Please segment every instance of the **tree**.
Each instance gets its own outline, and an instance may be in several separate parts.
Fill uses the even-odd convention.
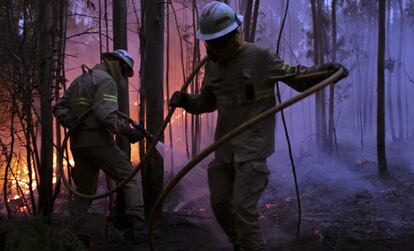
[[[323,2],[319,0],[311,0],[312,19],[314,46],[313,55],[314,63],[319,65],[324,63],[324,59],[323,54],[325,46],[324,45],[323,18],[322,20],[323,12]],[[325,91],[321,90],[315,94],[315,107],[317,138],[319,146],[323,146],[326,141],[326,130],[327,132],[326,123],[326,118],[325,95]]]
[[[145,97],[146,127],[150,132],[158,132],[163,122],[163,76],[164,36],[164,3],[150,0],[141,0],[141,30],[140,34],[141,66],[141,91]],[[144,194],[144,206],[146,216],[149,216],[151,210],[156,200],[162,189],[163,183],[163,160],[160,154],[157,152],[150,156],[150,160],[147,165],[143,166],[142,171],[142,178]]]
[[[404,37],[404,13],[402,0],[397,0],[400,17],[399,15],[399,35],[398,44],[397,49],[398,47],[397,56],[397,105],[398,127],[398,135],[399,139],[405,138],[404,137],[404,130],[402,100],[402,83],[401,76],[403,60]]]
[[[57,55],[55,65],[55,85],[54,96],[55,102],[57,102],[59,98],[61,88],[66,89],[65,62],[66,27],[67,21],[67,0],[59,0],[59,4],[56,5],[55,10],[56,15],[54,16],[57,29],[56,32],[57,33],[55,45]],[[57,120],[55,120],[55,140],[57,148],[56,147],[57,154],[64,149],[61,145],[62,139],[62,129]],[[53,194],[53,205],[60,192],[61,188],[61,179],[59,178],[56,183],[55,188]],[[57,165],[55,169],[56,177],[60,177],[59,176],[58,172],[59,168],[63,166],[63,159],[57,161]],[[27,162],[30,162],[30,158],[27,157]],[[29,180],[31,175],[29,167]],[[36,209],[33,204],[33,212]],[[30,191],[31,195],[34,192]],[[29,139],[27,141],[31,142]]]
[[[247,0],[247,2],[243,4],[246,5],[245,17],[244,24],[244,32],[245,32],[244,36],[246,41],[249,42],[254,42],[255,40],[256,29],[258,16],[260,5],[260,0],[255,0],[253,4],[253,0]]]
[[[121,49],[128,50],[127,35],[127,0],[118,0],[113,2],[113,50]],[[128,80],[125,80],[125,83],[121,83],[121,85],[118,85],[118,98],[119,110],[125,114],[129,116],[129,95]],[[116,207],[116,213],[119,217],[124,214],[126,207],[122,189],[117,192]],[[128,140],[125,136],[121,135],[117,135],[116,141],[118,145],[127,155],[130,159],[130,144]]]
[[[331,152],[333,148],[334,130],[335,130],[334,126],[334,111],[335,91],[335,87],[333,83],[332,83],[329,88],[329,115],[328,132],[328,136],[329,148]],[[337,36],[336,17],[336,6],[337,2],[336,0],[332,0],[331,4],[332,32],[332,49],[331,53],[332,57],[331,59],[333,63],[336,62],[336,45],[337,41],[336,36]]]
[[[169,80],[170,72],[170,23],[170,5],[171,4],[167,3],[166,10],[167,10],[166,17],[166,68],[165,73],[166,71],[165,80],[167,104],[168,105],[170,98],[170,84]],[[173,133],[171,120],[168,125],[169,135],[169,140],[171,149],[174,149]],[[174,168],[174,156],[172,153],[170,156],[170,164],[171,176]]]
[[[39,60],[38,65],[38,80],[40,96],[40,105],[41,109],[40,113],[41,125],[41,155],[41,164],[39,168],[40,183],[39,186],[39,208],[41,213],[45,216],[50,217],[52,210],[53,186],[52,180],[53,174],[53,129],[52,106],[51,102],[52,98],[52,54],[53,54],[51,45],[52,39],[52,27],[53,21],[52,2],[44,0],[39,0],[38,45],[38,56]]]
[[[395,141],[397,137],[395,126],[394,113],[393,98],[392,85],[393,79],[393,75],[395,68],[395,61],[392,57],[392,53],[391,42],[386,43],[386,55],[387,59],[384,64],[385,69],[388,71],[387,78],[388,85],[387,85],[388,107],[389,129],[391,133],[392,140]],[[386,34],[391,34],[392,23],[391,12],[391,1],[388,1],[387,5],[386,16]],[[388,37],[393,37],[389,35]]]
[[[195,67],[199,62],[201,58],[200,51],[200,43],[195,34],[198,27],[198,16],[197,5],[195,0],[193,0],[192,7],[192,19],[193,23],[192,28],[193,37],[192,66]],[[191,115],[191,141],[192,147],[191,152],[191,156],[194,157],[196,156],[199,150],[201,141],[201,122],[200,115]],[[191,92],[198,93],[200,89],[200,80],[198,74],[194,79],[191,85]]]
[[[386,0],[379,0],[378,30],[378,52],[377,75],[378,77],[377,90],[377,151],[379,174],[381,177],[385,177],[389,175],[388,173],[386,157],[385,140],[385,81],[384,76],[385,46],[385,34]]]

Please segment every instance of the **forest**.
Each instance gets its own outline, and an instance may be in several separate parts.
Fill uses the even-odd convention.
[[[208,165],[214,158],[212,146],[222,144],[215,137],[218,115],[217,111],[194,115],[184,109],[168,105],[173,94],[180,89],[192,94],[200,94],[205,75],[206,43],[196,38],[203,7],[211,0],[0,0],[0,250],[111,250],[222,251],[234,250],[217,222],[211,207],[208,180]],[[238,29],[244,40],[270,50],[292,66],[307,66],[339,63],[348,69],[349,75],[338,82],[324,81],[324,88],[290,105],[284,105],[302,94],[282,83],[277,83],[272,94],[280,108],[271,113],[276,122],[274,134],[275,151],[266,161],[269,172],[266,187],[259,201],[259,218],[267,250],[414,250],[414,97],[414,67],[410,62],[414,57],[414,0],[221,0],[245,18]],[[153,137],[132,145],[119,135],[115,141],[131,160],[138,186],[142,189],[145,221],[149,229],[149,243],[135,245],[113,224],[119,210],[125,206],[119,184],[101,170],[95,197],[85,219],[75,219],[68,211],[77,193],[68,187],[76,187],[72,178],[75,161],[70,147],[69,130],[61,126],[52,113],[60,98],[79,75],[103,61],[101,55],[118,49],[128,50],[135,62],[133,68],[134,74],[118,92],[119,111],[145,127]]]

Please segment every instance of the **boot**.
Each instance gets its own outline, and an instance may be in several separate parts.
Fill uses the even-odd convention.
[[[116,215],[114,216],[110,216],[108,219],[109,222],[113,222],[114,227],[121,231],[123,231],[129,228],[129,222],[128,224],[129,219],[124,215]]]
[[[124,231],[125,236],[127,240],[128,241],[134,244],[138,244],[145,243],[148,241],[148,228],[144,220],[136,216],[132,216],[126,215],[127,224],[127,228]]]

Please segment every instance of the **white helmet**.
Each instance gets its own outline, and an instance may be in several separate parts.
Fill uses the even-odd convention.
[[[134,61],[132,57],[128,51],[122,49],[118,49],[114,51],[109,53],[102,53],[102,58],[109,58],[114,57],[121,60],[129,67],[129,71],[128,76],[131,77],[134,75],[133,67],[134,63]]]
[[[235,30],[242,24],[243,20],[243,16],[237,15],[231,7],[224,3],[216,1],[212,1],[203,7],[199,23],[200,27],[196,34],[196,37],[201,40],[210,40],[218,38],[223,36]]]

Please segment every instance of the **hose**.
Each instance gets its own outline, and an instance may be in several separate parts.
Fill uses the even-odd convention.
[[[156,251],[155,242],[155,237],[154,233],[155,229],[156,217],[162,208],[163,202],[172,190],[184,176],[202,160],[216,149],[243,132],[272,115],[298,102],[316,92],[324,88],[331,83],[335,82],[340,79],[340,78],[345,71],[341,68],[329,77],[319,83],[296,96],[284,102],[269,109],[247,121],[242,124],[235,129],[229,132],[217,140],[188,162],[165,187],[157,199],[151,212],[149,222],[149,243],[151,251]],[[325,72],[307,74],[296,76],[297,79],[302,78],[317,77],[327,73]],[[280,80],[284,79],[282,75]]]
[[[59,167],[59,175],[61,176],[64,186],[72,193],[79,197],[84,199],[93,200],[103,198],[119,190],[136,175],[139,170],[149,161],[149,156],[151,156],[156,148],[157,143],[161,137],[171,118],[176,108],[175,106],[171,106],[169,111],[160,128],[158,132],[151,142],[146,154],[139,164],[133,170],[129,176],[123,180],[118,183],[115,187],[103,193],[99,194],[92,195],[84,194],[79,192],[73,187],[69,183],[63,171],[63,167]],[[180,90],[180,91],[184,92],[197,74],[202,66],[207,62],[208,58],[204,57],[195,67],[189,76],[188,76]],[[62,144],[63,147],[66,147],[70,136],[71,130],[69,130],[65,135]],[[58,155],[58,161],[63,161],[64,155],[64,149],[62,148]],[[91,110],[91,108],[82,114],[79,118],[80,122]],[[124,114],[129,121],[132,121],[128,116]]]

